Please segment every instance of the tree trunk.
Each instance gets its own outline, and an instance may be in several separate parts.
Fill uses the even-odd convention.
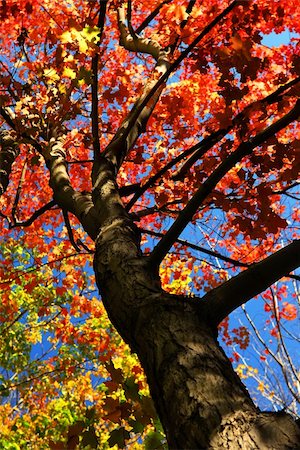
[[[255,406],[217,341],[217,330],[212,328],[208,322],[207,303],[197,299],[170,295],[161,289],[157,270],[148,266],[147,258],[140,255],[139,234],[135,225],[127,217],[112,217],[105,222],[97,239],[94,265],[97,283],[110,319],[124,339],[138,355],[146,374],[154,402],[167,436],[168,443],[171,449],[264,449],[269,450],[300,449],[300,429],[288,414],[261,413]]]

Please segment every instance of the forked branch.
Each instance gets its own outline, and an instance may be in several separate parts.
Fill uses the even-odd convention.
[[[130,22],[126,26],[125,11],[125,7],[124,5],[118,8],[118,22],[120,34],[120,44],[126,49],[130,51],[148,54],[153,56],[156,61],[158,60],[160,53],[162,49],[160,45],[157,41],[150,39],[142,37],[132,31],[130,33],[130,29],[132,29]],[[128,15],[129,19],[131,15]]]
[[[91,238],[95,239],[99,230],[99,221],[93,203],[91,195],[75,191],[72,187],[67,168],[66,157],[66,153],[63,145],[64,141],[64,135],[57,136],[57,130],[53,129],[53,135],[47,145],[43,145],[24,131],[19,136],[21,142],[27,143],[33,146],[44,159],[49,170],[50,174],[50,186],[53,191],[54,202],[63,209],[74,214],[78,219]],[[10,151],[8,160],[3,157],[8,154],[0,151],[0,162],[4,167],[3,173],[0,172],[0,183],[7,187],[8,177],[10,174],[11,166],[15,158],[19,153],[19,149],[15,142],[16,127],[13,116],[8,109],[0,107],[0,113],[10,127],[14,131],[3,131],[0,137],[2,143],[6,149],[10,146]],[[24,223],[27,225],[31,224],[35,218],[47,210],[42,207],[37,214]],[[12,226],[9,220],[9,227],[19,226],[20,224],[15,217]]]
[[[154,109],[164,86],[155,89],[157,82],[163,74],[165,74],[170,66],[169,59],[169,53],[165,50],[155,41],[151,39],[145,39],[135,34],[132,36],[126,23],[124,6],[118,9],[118,19],[120,34],[120,44],[129,51],[146,53],[153,56],[156,61],[155,67],[150,77],[147,81],[141,95],[119,128],[112,140],[106,148],[103,155],[110,162],[114,168],[115,173],[117,173],[126,156],[140,135],[145,131],[148,120]],[[99,174],[99,165],[95,164],[93,168],[92,179],[95,193],[99,185],[99,180],[97,181]],[[148,95],[151,90],[151,96]]]
[[[17,221],[12,224],[10,224],[10,228],[21,227],[27,227],[31,225],[35,220],[45,213],[49,211],[54,207],[56,206],[56,202],[52,199],[51,201],[44,205],[40,208],[35,211],[29,218],[23,221]]]
[[[176,242],[177,243],[185,247],[188,247],[199,252],[203,253],[218,259],[226,262],[233,265],[235,267],[249,267],[249,264],[241,262],[221,254],[212,250],[210,250],[182,239],[177,239]],[[151,230],[141,229],[142,233],[159,238],[163,238],[164,234],[163,233],[157,232]]]
[[[238,3],[238,1],[234,0],[231,4],[220,13],[213,21],[209,23],[185,50],[180,55],[171,65],[169,62],[168,54],[163,48],[159,53],[157,61],[156,70],[160,75],[158,79],[152,80],[146,84],[143,94],[134,106],[128,116],[122,124],[115,136],[105,151],[105,157],[112,162],[115,167],[117,172],[125,157],[128,152],[132,147],[139,136],[144,130],[147,122],[158,100],[164,84],[172,72],[178,68],[181,63],[201,40],[219,23],[231,12]],[[129,35],[132,40],[126,43],[133,51],[137,51],[138,46],[141,46],[145,52],[150,54],[155,55],[157,50],[153,44],[151,39],[148,46],[142,38],[143,43],[134,43],[129,31],[124,30],[125,43]],[[119,22],[121,35],[122,35],[125,24],[121,14]],[[93,185],[95,185],[99,171],[95,170],[93,177]]]

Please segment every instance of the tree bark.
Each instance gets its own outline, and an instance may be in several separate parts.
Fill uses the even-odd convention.
[[[146,374],[152,396],[159,416],[165,430],[170,449],[264,449],[269,450],[300,449],[300,429],[288,414],[262,413],[253,403],[249,395],[217,341],[217,328],[211,324],[209,317],[209,303],[198,299],[170,295],[162,290],[157,270],[149,265],[148,259],[141,254],[138,229],[128,217],[107,215],[96,241],[96,250],[94,264],[97,284],[110,319],[124,339],[138,355]]]

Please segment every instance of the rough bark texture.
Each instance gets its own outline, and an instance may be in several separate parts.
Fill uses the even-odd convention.
[[[91,196],[73,191],[68,175],[63,148],[59,141],[53,140],[45,157],[50,173],[50,183],[54,193],[54,198],[61,207],[75,214],[93,239],[97,234],[94,266],[97,284],[110,319],[123,338],[138,355],[145,371],[157,411],[165,430],[170,449],[264,449],[269,450],[300,449],[300,429],[288,414],[261,413],[255,406],[217,341],[217,323],[223,313],[216,314],[216,307],[226,312],[227,303],[239,306],[241,298],[233,299],[239,291],[238,280],[241,279],[240,288],[244,289],[243,281],[248,273],[232,281],[236,290],[224,288],[225,296],[219,295],[217,300],[208,296],[204,300],[170,295],[162,290],[156,262],[142,255],[140,247],[140,233],[122,203],[116,182],[118,155],[99,156],[93,167],[93,191]],[[291,271],[298,260],[296,256],[292,266]]]
[[[94,267],[98,286],[110,318],[124,339],[138,355],[145,370],[153,398],[171,449],[272,449],[300,449],[300,430],[291,417],[286,414],[261,413],[254,405],[247,392],[218,343],[216,337],[216,330],[209,326],[207,309],[210,303],[199,300],[168,295],[161,289],[158,275],[155,270],[148,265],[147,258],[141,256],[138,230],[128,217],[110,216],[103,224],[97,239]]]
[[[19,137],[43,156],[50,174],[50,185],[53,191],[53,200],[63,211],[68,225],[68,213],[74,214],[92,239],[97,239],[94,263],[97,284],[110,319],[123,338],[138,355],[146,373],[151,392],[171,449],[220,449],[243,450],[264,449],[269,450],[300,449],[300,429],[288,414],[263,413],[256,407],[217,341],[217,324],[230,312],[295,267],[299,259],[299,241],[232,279],[201,299],[173,296],[162,290],[157,267],[194,215],[226,174],[256,147],[261,145],[299,117],[300,99],[292,109],[270,125],[238,144],[235,150],[226,157],[197,189],[153,251],[149,259],[141,254],[139,232],[121,201],[116,181],[118,170],[139,137],[143,133],[168,78],[209,33],[241,2],[233,0],[182,50],[179,56],[173,58],[176,45],[165,48],[155,41],[136,34],[130,22],[130,2],[119,2],[118,19],[121,44],[127,51],[151,55],[155,60],[155,66],[142,92],[106,148],[101,153],[99,137],[98,98],[98,60],[100,53],[95,53],[92,63],[92,132],[94,155],[92,174],[93,193],[79,192],[73,188],[68,172],[64,131],[59,125],[45,136],[41,129],[39,139],[34,139],[25,128]],[[126,206],[128,211],[141,195],[160,178],[166,171],[190,152],[192,156],[172,178],[179,178],[209,149],[223,138],[238,122],[242,123],[253,105],[249,105],[233,119],[226,129],[220,129],[168,163],[139,189]],[[2,130],[0,134],[0,195],[5,192],[13,164],[19,153],[15,133]],[[279,101],[279,96],[300,80],[294,79],[257,102],[271,104]],[[99,1],[99,47],[105,21],[107,0]],[[12,130],[18,129],[8,108],[0,106],[0,113]],[[172,0],[164,0],[144,21],[138,32],[143,30],[156,15],[162,6]],[[190,0],[185,12],[190,13],[196,1]],[[243,135],[243,125],[235,131]],[[183,30],[187,20],[180,22]]]

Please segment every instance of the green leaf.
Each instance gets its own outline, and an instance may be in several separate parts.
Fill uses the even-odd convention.
[[[135,401],[139,401],[140,398],[139,393],[139,389],[138,385],[135,381],[135,378],[133,377],[129,377],[131,378],[127,378],[123,386],[125,394],[127,398]]]
[[[128,421],[129,425],[132,427],[132,431],[135,433],[142,433],[144,429],[144,425],[140,422],[136,420],[132,419]]]
[[[144,441],[145,449],[146,450],[151,450],[160,449],[160,450],[164,448],[163,443],[164,445],[165,438],[163,435],[157,432],[150,432],[146,437]]]
[[[94,427],[89,427],[89,429],[85,431],[82,435],[82,437],[81,446],[84,448],[88,446],[90,446],[87,448],[94,449],[100,448],[98,446],[98,440],[95,431]]]
[[[111,448],[112,447],[115,445],[116,445],[121,449],[125,447],[125,440],[128,439],[129,439],[130,435],[128,431],[123,427],[121,427],[112,431],[109,439],[108,442]]]

